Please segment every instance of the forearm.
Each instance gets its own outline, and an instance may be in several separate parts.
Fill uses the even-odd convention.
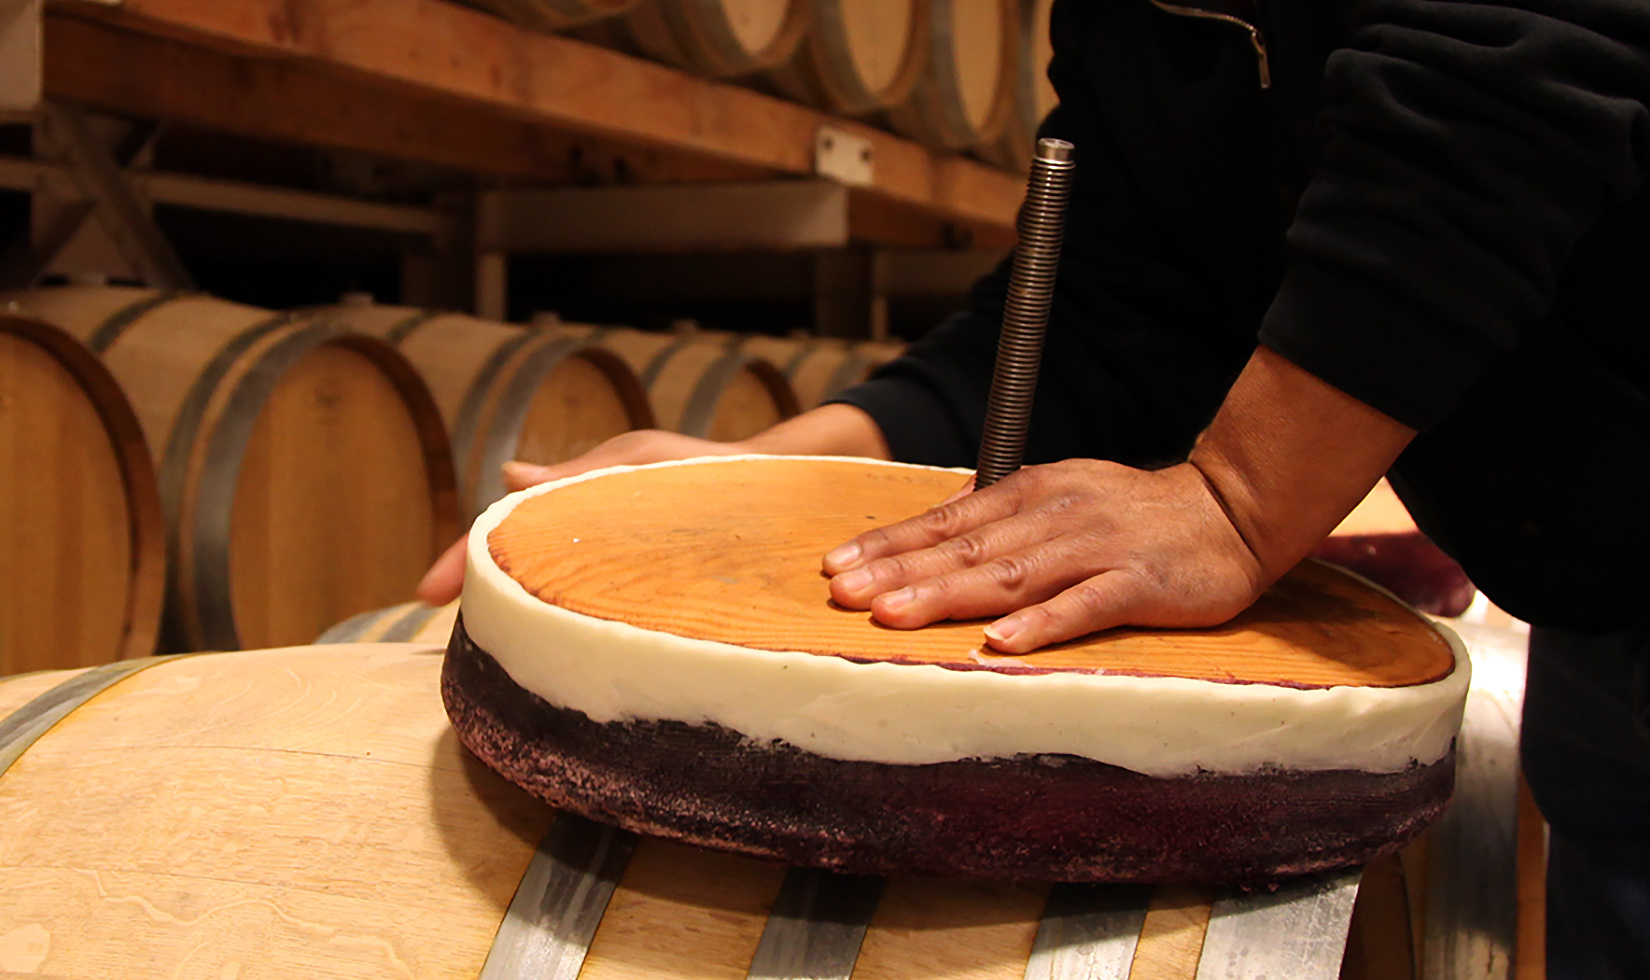
[[[1263,346],[1258,347],[1189,457],[1253,553],[1267,582],[1275,580],[1307,554],[1374,486],[1417,432],[1344,393]]]
[[[881,431],[867,412],[846,404],[829,404],[811,410],[774,426],[738,444],[751,452],[781,455],[826,455],[865,457],[886,460],[893,458]]]

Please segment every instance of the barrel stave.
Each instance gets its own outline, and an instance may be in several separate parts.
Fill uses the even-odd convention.
[[[87,666],[152,653],[158,635],[165,576],[164,527],[156,479],[139,424],[113,377],[76,339],[42,322],[6,315],[0,318],[0,473],[0,582],[0,675],[37,669]]]

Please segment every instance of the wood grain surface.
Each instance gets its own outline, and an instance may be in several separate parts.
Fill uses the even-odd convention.
[[[433,506],[425,440],[403,395],[374,361],[355,350],[327,343],[306,354],[277,384],[256,421],[239,470],[230,534],[231,593],[236,627],[243,646],[255,647],[307,642],[330,624],[349,615],[409,597],[435,549],[432,542],[447,535]]]
[[[960,980],[1016,980],[1023,978],[1049,888],[1045,885],[991,881],[966,881],[921,877],[897,877],[889,880],[869,927],[852,975],[853,980],[906,980],[918,977],[945,977]]]
[[[927,47],[925,62],[908,97],[890,110],[886,118],[897,131],[928,145],[959,149],[985,148],[999,137],[1008,120],[1012,99],[1012,79],[1021,20],[1018,4],[1011,0],[931,0],[922,37]]]
[[[572,355],[552,369],[530,403],[516,449],[516,459],[547,465],[575,458],[614,436],[651,423],[645,407],[631,404],[616,383],[614,372],[627,369],[620,362],[604,360],[599,351]]]
[[[120,681],[67,716],[0,777],[0,971],[61,978],[154,977],[475,977],[533,852],[555,813],[473,761],[454,739],[438,697],[439,647],[398,644],[346,644],[177,658]],[[584,963],[581,980],[703,980],[744,977],[785,873],[783,866],[644,838],[623,874]],[[853,980],[911,980],[915,977],[1009,980],[1022,976],[1048,893],[1046,884],[894,877],[885,886],[853,972]],[[1157,888],[1134,961],[1134,980],[1193,978],[1211,910],[1208,891],[1172,885]],[[59,671],[0,679],[0,718],[76,672]]]
[[[777,367],[757,357],[742,367],[716,378],[730,353],[725,340],[615,328],[601,333],[599,343],[620,356],[646,383],[648,396],[658,427],[721,441],[735,441],[747,438],[797,413],[797,398]]]
[[[1412,685],[1437,679],[1453,669],[1453,651],[1429,623],[1384,595],[1326,566],[1303,564],[1239,617],[1223,627],[1198,630],[1113,630],[1021,657],[981,656],[980,622],[946,622],[916,631],[893,631],[831,603],[819,563],[825,551],[867,530],[913,516],[960,488],[965,477],[955,472],[815,459],[765,459],[636,470],[570,485],[525,501],[489,535],[490,552],[502,568],[543,601],[600,618],[628,622],[643,628],[760,649],[805,651],[857,660],[937,664],[960,669],[1104,672],[1306,687]]]
[[[1183,884],[1168,884],[1155,889],[1142,928],[1128,980],[1195,980],[1205,938],[1212,913],[1213,891],[1207,887]]]
[[[497,467],[508,458],[548,465],[570,459],[614,436],[653,424],[651,410],[631,368],[611,352],[595,348],[569,349],[563,342],[572,335],[555,330],[533,330],[455,313],[427,314],[411,307],[348,303],[326,310],[327,319],[393,342],[415,367],[433,395],[453,445],[464,515],[471,518],[503,493]],[[565,352],[556,361],[545,360],[550,346]]]
[[[45,323],[4,315],[0,325],[0,584],[0,675],[40,669],[89,666],[152,653],[159,629],[165,577],[164,526],[155,474],[139,424],[113,376],[76,339]]]
[[[0,720],[78,672],[72,670],[41,670],[0,678]]]
[[[0,473],[0,596],[0,673],[90,665],[116,660],[125,644],[127,601],[133,586],[131,552],[133,520],[121,474],[120,454],[80,381],[46,349],[7,330],[0,321]]]
[[[745,976],[787,869],[779,864],[722,854],[648,837],[639,844],[594,937],[580,980],[740,980]]]
[[[926,27],[926,6],[911,0],[815,0],[814,23],[790,62],[769,73],[766,81],[789,98],[842,115],[862,116],[889,108],[905,98],[921,69],[926,50],[920,42]]]
[[[454,739],[437,697],[440,648],[390,645],[303,648],[187,658],[161,664],[118,683],[71,714],[39,740],[0,779],[0,968],[58,977],[475,977],[551,811],[474,762]]]

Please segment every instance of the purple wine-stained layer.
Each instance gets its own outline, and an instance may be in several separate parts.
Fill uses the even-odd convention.
[[[1312,551],[1312,557],[1343,567],[1378,584],[1420,611],[1446,617],[1460,616],[1470,606],[1477,590],[1460,565],[1423,535],[1412,533],[1369,534],[1328,538]]]
[[[557,807],[638,832],[753,856],[856,873],[948,875],[1020,880],[1266,882],[1285,877],[1358,864],[1403,845],[1440,815],[1452,791],[1455,755],[1396,773],[1267,771],[1243,776],[1205,774],[1159,779],[1079,757],[1047,755],[920,765],[894,765],[824,758],[783,743],[758,744],[724,727],[667,721],[594,722],[581,712],[556,707],[517,685],[490,655],[470,642],[460,619],[446,654],[442,683],[444,703],[462,743],[504,777]]]

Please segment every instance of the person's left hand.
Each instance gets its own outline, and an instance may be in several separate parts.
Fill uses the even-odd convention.
[[[1016,654],[1113,626],[1194,627],[1224,623],[1252,603],[1271,581],[1198,468],[1188,463],[1152,472],[1095,460],[1077,459],[1023,469],[986,489],[960,496],[910,520],[863,534],[825,556],[832,599],[849,609],[870,610],[877,621],[894,628],[915,628],[943,620],[1003,616],[984,630],[991,648]]]

